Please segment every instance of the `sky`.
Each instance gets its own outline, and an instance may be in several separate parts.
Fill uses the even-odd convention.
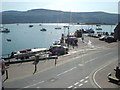
[[[33,9],[42,9],[40,8],[44,9],[59,10],[64,11],[79,12],[88,12],[101,11],[111,13],[118,13],[118,4],[119,0],[1,0],[0,5],[1,3],[0,7],[1,5],[0,10],[3,11],[14,10],[21,11],[25,11]]]

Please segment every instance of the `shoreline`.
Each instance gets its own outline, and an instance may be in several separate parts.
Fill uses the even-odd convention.
[[[53,24],[57,25],[55,24],[66,25],[116,25],[118,23],[114,24],[109,24],[97,23],[79,23],[81,24],[73,23],[56,23],[58,22],[54,23],[42,23],[40,22],[36,23],[38,22],[34,23],[31,22],[27,23],[2,23],[4,24],[1,23],[0,25],[11,24],[51,24],[55,25]]]

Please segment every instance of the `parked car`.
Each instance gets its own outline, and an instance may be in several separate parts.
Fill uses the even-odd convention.
[[[107,36],[106,38],[105,36],[105,41],[109,43],[116,42],[118,40],[116,39],[115,38],[111,36]]]
[[[53,54],[51,55],[59,55],[57,56],[62,55],[69,53],[68,52],[68,47],[60,45],[54,45],[50,46],[50,47],[49,51]]]
[[[104,41],[106,38],[106,36],[103,36],[99,37],[99,40]]]

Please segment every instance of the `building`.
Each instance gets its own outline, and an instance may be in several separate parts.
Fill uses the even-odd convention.
[[[120,40],[120,21],[116,27],[115,26],[114,33],[114,38],[118,40],[119,42]]]

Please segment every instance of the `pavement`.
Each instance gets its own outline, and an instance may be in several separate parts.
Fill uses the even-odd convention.
[[[69,59],[78,57],[79,56],[84,54],[84,55],[92,53],[95,53],[103,49],[110,48],[114,46],[115,45],[117,44],[115,43],[111,43],[109,44],[103,41],[99,41],[98,38],[86,37],[85,39],[85,43],[82,42],[80,38],[78,44],[78,45],[79,46],[74,48],[74,50],[71,46],[70,49],[70,50],[68,54],[61,56],[59,56],[57,60],[57,64],[55,66],[55,59],[48,59],[39,61],[39,63],[37,65],[37,72],[34,74],[32,73],[34,73],[35,65],[34,66],[33,61],[29,62],[12,64],[8,67],[8,72],[9,76],[7,80],[5,80],[5,76],[6,77],[4,74],[3,78],[5,81],[6,82],[10,82],[16,80],[22,79],[26,77],[35,75],[35,74],[48,70],[52,68],[54,68],[59,65],[63,64],[70,61],[69,60]]]

